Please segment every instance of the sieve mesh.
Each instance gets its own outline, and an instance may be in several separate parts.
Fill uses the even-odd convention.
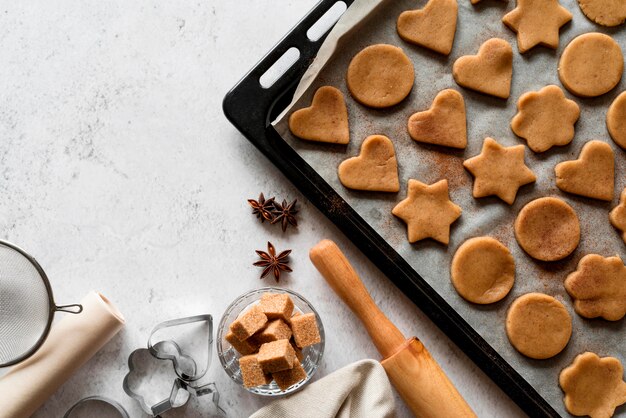
[[[10,247],[0,244],[0,365],[9,363],[19,358],[32,349],[38,342],[47,328],[51,310],[49,293],[44,279],[30,260],[18,251]]]

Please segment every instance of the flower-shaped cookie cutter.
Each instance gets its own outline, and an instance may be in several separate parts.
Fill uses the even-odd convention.
[[[150,334],[147,347],[137,349],[131,353],[128,359],[129,372],[125,376],[123,383],[123,389],[127,394],[138,402],[144,412],[156,417],[171,409],[185,405],[191,396],[200,396],[212,394],[212,400],[219,415],[226,416],[224,411],[219,406],[219,393],[214,383],[200,383],[208,370],[212,352],[213,332],[212,316],[208,314],[199,315],[166,321],[156,325]],[[195,358],[181,349],[181,343],[175,339],[158,339],[157,334],[192,324],[199,325],[205,327],[207,336],[205,349],[206,359],[203,367],[199,368]],[[198,342],[198,338],[193,338],[192,342]]]

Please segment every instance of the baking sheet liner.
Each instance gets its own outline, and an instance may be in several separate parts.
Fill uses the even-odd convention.
[[[562,27],[558,51],[539,46],[523,55],[518,52],[515,34],[501,23],[502,16],[515,7],[514,1],[485,0],[474,6],[467,0],[459,0],[459,12],[455,42],[450,57],[445,57],[402,41],[396,33],[395,24],[398,15],[404,10],[422,8],[427,0],[400,0],[392,1],[356,0],[330,34],[297,89],[293,102],[273,124],[278,132],[415,270],[562,415],[567,416],[558,384],[558,374],[577,354],[587,351],[618,358],[626,365],[626,319],[616,322],[583,319],[574,312],[572,303],[563,286],[563,281],[585,254],[596,253],[605,256],[618,255],[626,261],[626,246],[608,220],[608,211],[618,203],[619,193],[626,185],[626,154],[610,140],[605,123],[606,112],[613,99],[626,88],[625,79],[612,91],[598,98],[584,99],[573,96],[562,87],[557,74],[558,59],[568,42],[582,33],[595,31],[612,35],[626,53],[626,24],[616,28],[603,28],[587,20],[574,0],[561,0],[561,4],[574,15],[573,21]],[[563,88],[567,97],[576,101],[582,110],[572,144],[536,154],[526,148],[526,163],[538,177],[536,184],[522,187],[514,204],[510,206],[494,197],[475,199],[471,196],[473,178],[462,166],[463,160],[480,153],[484,137],[492,137],[505,146],[526,144],[510,130],[510,120],[517,113],[516,102],[523,92],[536,91],[549,84],[555,84]],[[509,247],[516,261],[516,282],[511,292],[503,301],[487,306],[471,305],[457,294],[450,281],[449,266],[454,252],[466,239],[483,235],[493,236]],[[540,361],[523,357],[509,343],[503,326],[507,308],[515,298],[528,292],[543,292],[554,296],[568,308],[573,320],[573,336],[565,350],[552,359]],[[355,102],[348,92],[344,76],[351,58],[364,47],[376,43],[388,43],[401,47],[413,61],[415,69],[415,85],[408,98],[398,105],[386,110],[369,109]],[[533,260],[521,250],[514,237],[513,224],[518,211],[528,202],[542,196],[559,196],[573,207],[581,220],[581,243],[572,255],[560,262],[546,263]],[[430,240],[411,244],[407,241],[405,224],[391,214],[392,208],[405,197],[408,178],[431,184],[445,177],[449,182],[451,199],[463,208],[463,214],[452,227],[450,245],[446,247]],[[554,166],[561,161],[576,159],[583,145],[594,138],[612,145],[616,160],[615,195],[612,202],[602,202],[564,193],[556,188]],[[461,88],[452,79],[452,65],[459,56],[477,53],[479,46],[492,36],[506,39],[514,49],[514,68],[511,95],[508,100],[497,99]],[[390,194],[352,191],[343,187],[337,178],[337,168],[341,161],[358,154],[363,139],[372,134],[385,134],[395,143],[402,191]],[[293,110],[309,106],[315,89],[324,85],[333,85],[343,92],[348,106],[351,140],[347,146],[313,143],[294,138],[288,130],[288,116]],[[466,105],[468,128],[468,147],[459,151],[417,143],[409,137],[405,124],[412,113],[429,109],[437,92],[451,87],[463,93]],[[626,406],[616,410],[616,416],[626,417]]]

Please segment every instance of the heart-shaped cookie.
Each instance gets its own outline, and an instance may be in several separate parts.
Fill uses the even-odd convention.
[[[432,50],[441,54],[448,55],[451,51],[455,35],[458,10],[457,0],[429,0],[424,9],[406,11],[400,14],[397,21],[397,31],[400,37],[406,41]]]
[[[614,193],[614,154],[610,146],[606,143],[594,140],[584,144],[578,160],[567,161],[557,164],[555,168],[556,178],[556,184],[558,188],[566,192],[596,199],[611,201]]]
[[[343,95],[341,91],[331,86],[322,86],[315,93],[310,107],[297,110],[290,115],[289,120],[289,127],[293,135],[302,139],[319,142],[342,144],[347,144],[349,141],[349,130],[347,109]]]
[[[344,186],[351,189],[372,191],[393,192],[399,191],[398,167],[394,147],[392,141],[384,135],[373,135],[366,138],[362,145],[360,155],[346,160],[339,165],[338,172],[339,179]]]
[[[456,91],[449,88],[438,93],[434,100],[432,105],[429,110],[413,114],[408,121],[408,128],[409,134],[415,141],[455,148],[464,149],[467,144],[467,131],[465,103],[462,95]]]
[[[511,45],[505,40],[497,38],[492,38],[483,43],[479,49],[478,54],[471,56],[463,56],[456,60],[453,66],[453,76],[456,82],[461,86],[493,96],[505,99],[509,97],[513,70],[512,61],[513,55]]]

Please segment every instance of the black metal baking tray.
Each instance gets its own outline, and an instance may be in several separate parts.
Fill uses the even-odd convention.
[[[515,402],[530,416],[556,417],[560,416],[521,375],[502,358],[437,292],[367,223],[356,212],[306,161],[287,144],[269,123],[288,105],[298,82],[314,58],[326,36],[314,42],[307,37],[307,30],[335,4],[338,0],[322,0],[268,53],[240,80],[224,98],[223,109],[229,121],[292,181],[294,185],[314,204],[410,299],[480,368]],[[263,88],[259,82],[260,77],[292,46],[300,51],[299,59],[270,88]],[[349,6],[354,0],[342,0]]]

